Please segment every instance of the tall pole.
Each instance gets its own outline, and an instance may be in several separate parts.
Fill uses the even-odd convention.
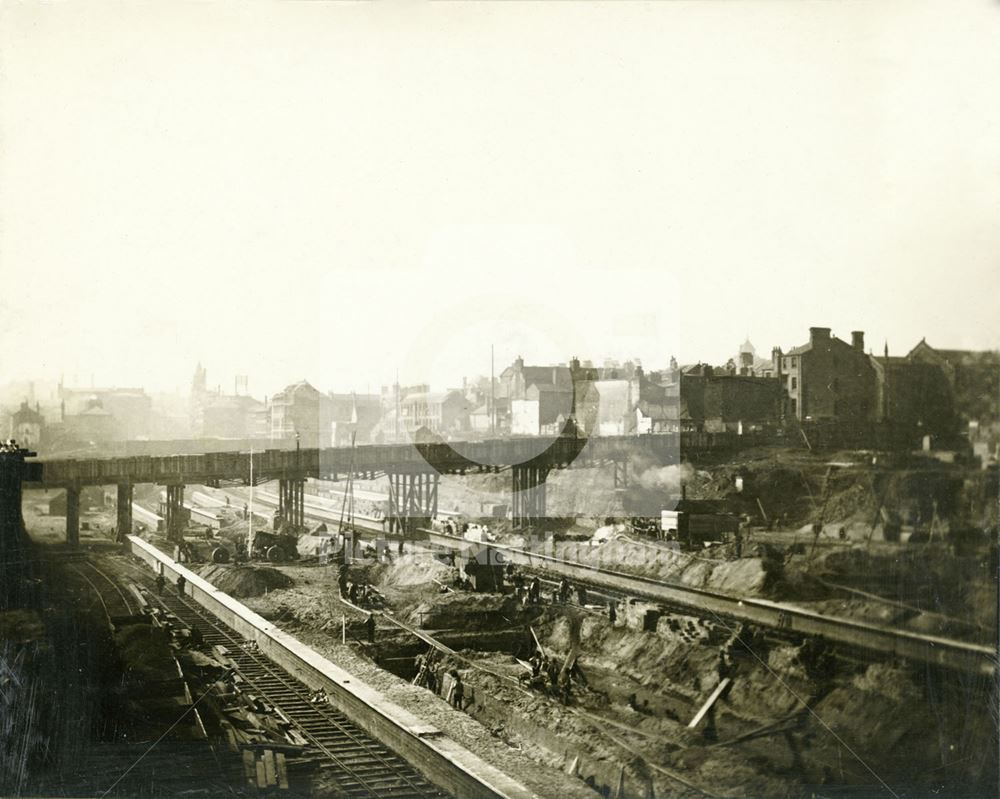
[[[254,486],[253,469],[253,449],[251,446],[250,453],[249,484],[248,521],[247,552],[248,559],[252,556],[253,546],[253,490]]]

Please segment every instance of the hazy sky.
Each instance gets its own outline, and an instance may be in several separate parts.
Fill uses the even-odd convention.
[[[533,362],[639,356],[652,367],[670,359],[725,361],[748,333],[761,352],[805,342],[809,324],[829,326],[844,339],[864,328],[869,346],[902,354],[922,337],[941,347],[1000,348],[1000,3],[990,0],[828,2],[504,3],[500,4],[158,3],[1,4],[0,16],[0,382],[34,376],[185,390],[198,359],[208,367],[210,383],[231,387],[233,373],[248,373],[252,393],[265,394],[305,376],[322,389],[365,389],[400,378],[455,384],[465,372],[488,372],[491,342],[499,369],[519,353]]]

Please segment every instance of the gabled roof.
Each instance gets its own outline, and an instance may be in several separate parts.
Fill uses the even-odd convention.
[[[937,349],[928,344],[924,338],[908,353],[907,358],[912,358],[921,354],[926,354],[946,362],[952,365],[971,365],[979,363],[1000,363],[1000,353],[993,351],[985,351]]]
[[[406,395],[401,401],[403,405],[419,403],[431,405],[442,403],[456,396],[462,397],[461,392],[455,389],[436,392],[417,392]]]
[[[666,421],[677,420],[680,416],[680,409],[678,401],[656,403],[646,400],[642,400],[637,405],[637,407],[644,417],[650,418],[656,421]]]
[[[322,394],[306,380],[302,380],[289,385],[277,393],[272,398],[272,402],[275,400],[283,401],[292,399],[301,396],[313,396],[317,397]]]
[[[42,424],[44,420],[43,416],[38,412],[29,406],[27,402],[22,402],[20,408],[11,416],[15,424],[35,423]]]
[[[561,386],[550,384],[532,383],[528,385],[529,389],[533,388],[539,393],[552,393],[567,394],[572,393],[573,389],[569,386]]]
[[[522,366],[520,372],[526,386],[531,384],[542,385],[568,384],[571,380],[571,370],[565,366]],[[515,374],[515,367],[511,366],[504,369],[500,378]]]

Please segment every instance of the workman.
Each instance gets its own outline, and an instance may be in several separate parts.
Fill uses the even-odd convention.
[[[453,671],[452,674],[453,678],[452,703],[455,708],[462,710],[464,703],[464,686],[460,676],[457,671]]]

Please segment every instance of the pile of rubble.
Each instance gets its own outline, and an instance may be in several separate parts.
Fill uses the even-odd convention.
[[[212,564],[200,567],[198,573],[218,589],[232,596],[240,598],[260,596],[277,589],[290,588],[294,583],[293,579],[280,570],[270,567],[247,565],[234,566],[218,564]]]

